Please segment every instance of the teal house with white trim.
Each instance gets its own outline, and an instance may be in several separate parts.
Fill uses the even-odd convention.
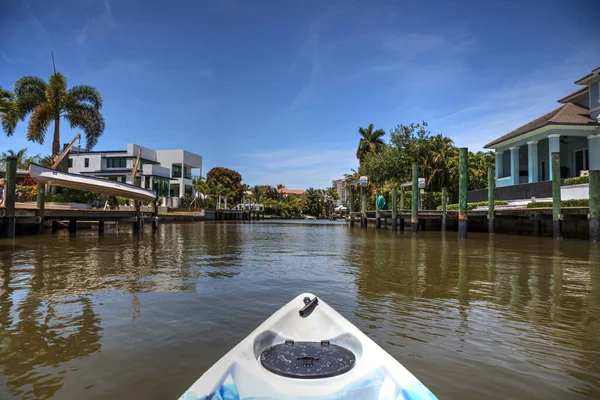
[[[496,160],[496,183],[497,187],[534,183],[551,180],[552,170],[550,155],[554,152],[560,152],[560,178],[578,177],[589,170],[600,170],[600,67],[574,82],[583,87],[557,101],[563,105],[554,110],[496,139],[483,147],[495,150]]]

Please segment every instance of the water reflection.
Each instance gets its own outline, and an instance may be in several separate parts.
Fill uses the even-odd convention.
[[[97,387],[99,397],[122,396],[125,392],[148,398],[177,397],[192,380],[217,359],[291,297],[305,290],[318,293],[419,377],[442,398],[482,398],[496,392],[512,398],[600,397],[600,247],[586,242],[472,234],[467,241],[458,241],[455,233],[412,233],[353,229],[334,225],[217,223],[219,224],[162,224],[157,234],[134,235],[125,229],[102,236],[83,233],[74,238],[67,235],[23,238],[18,249],[0,242],[0,368],[8,394],[19,397],[92,397],[80,383],[84,379]],[[140,382],[150,376],[157,382],[142,394]]]

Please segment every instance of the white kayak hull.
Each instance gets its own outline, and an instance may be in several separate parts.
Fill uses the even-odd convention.
[[[156,197],[156,193],[130,184],[113,181],[107,179],[63,172],[58,171],[35,164],[31,164],[29,168],[29,173],[33,179],[39,183],[53,185],[92,192],[96,192],[138,200],[145,201],[153,201]]]
[[[316,399],[356,399],[364,400],[437,399],[418,379],[386,352],[357,328],[319,298],[318,303],[308,316],[300,316],[299,311],[304,305],[303,299],[315,297],[311,294],[301,294],[275,313],[202,375],[180,398],[184,400],[198,399],[207,400],[228,399]],[[261,353],[272,346],[286,342],[287,339],[297,342],[320,342],[327,339],[333,345],[341,346],[351,351],[355,356],[354,367],[348,371],[333,377],[310,379],[289,378],[269,371],[261,364]]]

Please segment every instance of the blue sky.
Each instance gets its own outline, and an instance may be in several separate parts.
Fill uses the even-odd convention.
[[[594,1],[372,1],[261,1],[239,0],[191,1],[65,0],[48,1],[0,0],[0,85],[11,89],[15,79],[26,74],[47,78],[52,71],[50,50],[54,51],[57,69],[66,75],[70,85],[91,84],[103,93],[106,130],[95,149],[119,149],[132,142],[159,149],[184,148],[204,156],[204,173],[216,165],[239,170],[247,184],[283,184],[291,188],[324,187],[356,166],[357,127],[372,124],[387,131],[398,124],[427,120],[433,132],[451,136],[456,144],[478,150],[487,142],[558,106],[556,100],[578,88],[572,82],[600,65],[600,43],[597,6]],[[0,136],[0,151],[27,147],[30,153],[50,153],[51,130],[43,146],[25,142],[26,123],[22,123],[14,137]],[[63,124],[60,137],[64,143],[76,134]]]

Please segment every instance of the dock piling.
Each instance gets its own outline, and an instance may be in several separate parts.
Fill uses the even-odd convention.
[[[105,226],[105,221],[101,220],[98,223],[98,232],[100,235],[104,234]]]
[[[367,205],[367,195],[364,187],[362,185],[361,187],[361,228],[366,228],[367,226],[367,215],[366,211]]]
[[[378,189],[375,194],[375,202],[376,208],[375,206],[376,218],[376,222],[375,227],[376,229],[380,229],[381,227],[381,220],[379,207],[377,205],[377,201],[380,195],[380,193]]]
[[[397,222],[398,217],[397,216],[398,212],[397,207],[397,188],[393,186],[392,191],[392,214],[391,227],[392,231],[397,231]]]
[[[600,170],[590,170],[589,173],[589,236],[591,241],[596,242],[600,242]]]
[[[354,208],[354,186],[351,184],[349,187],[348,195],[349,199],[349,208],[348,206],[349,212],[349,217],[350,227],[354,229],[354,214],[353,216]]]
[[[6,192],[5,202],[6,201],[5,207],[7,221],[6,228],[6,238],[13,238],[15,234],[16,225],[15,210],[16,188],[17,160],[16,156],[10,156],[6,158],[6,173],[4,189]]]
[[[467,237],[468,218],[467,213],[467,192],[468,184],[467,186],[468,176],[468,149],[464,147],[459,149],[459,203],[458,226],[458,235],[459,239],[466,239]]]
[[[70,236],[75,236],[76,234],[76,223],[77,219],[73,217],[69,219],[68,229]]]
[[[561,192],[560,169],[560,152],[552,152],[552,191],[553,213],[553,235],[556,240],[562,238],[561,222],[562,218],[561,211]]]
[[[37,188],[37,200],[38,214],[40,221],[38,230],[39,234],[44,234],[45,223],[44,219],[45,215],[45,185],[38,183]]]
[[[139,233],[141,230],[140,206],[140,201],[136,200],[134,201],[135,213],[134,222],[133,227],[134,233]]]
[[[488,169],[488,230],[489,234],[494,234],[495,224],[495,166],[489,166]]]
[[[412,201],[411,206],[412,210],[411,217],[411,229],[412,233],[417,233],[419,228],[418,208],[419,202],[419,192],[418,183],[419,171],[419,167],[417,163],[412,163]]]
[[[446,187],[442,187],[442,215],[441,230],[442,232],[446,232],[447,228],[447,191]]]

